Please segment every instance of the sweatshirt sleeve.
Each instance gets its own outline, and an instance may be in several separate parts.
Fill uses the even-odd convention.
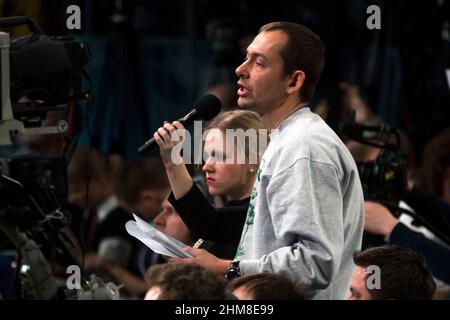
[[[291,243],[291,245],[281,247],[257,260],[241,260],[241,268],[244,274],[258,272],[287,272],[290,278],[302,281],[306,285],[318,288],[326,288],[337,272],[342,255],[344,242],[343,209],[343,201],[341,189],[336,169],[331,165],[318,162],[313,162],[308,159],[300,159],[283,172],[272,178],[267,189],[267,198],[275,236],[282,243]]]

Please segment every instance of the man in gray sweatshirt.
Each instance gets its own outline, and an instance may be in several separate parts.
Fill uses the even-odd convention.
[[[314,299],[342,299],[346,296],[355,266],[352,260],[352,253],[360,249],[363,229],[363,193],[356,165],[349,151],[337,136],[318,115],[312,113],[308,107],[324,65],[324,49],[321,39],[307,28],[295,23],[276,22],[265,25],[247,49],[247,56],[242,65],[237,67],[239,106],[258,112],[267,129],[275,129],[271,135],[271,141],[263,157],[254,187],[238,251],[233,262],[218,259],[200,250],[192,250],[193,260],[229,277],[261,272],[284,272],[293,280],[316,292]]]

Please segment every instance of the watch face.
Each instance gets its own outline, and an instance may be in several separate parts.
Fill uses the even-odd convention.
[[[239,277],[239,272],[238,270],[234,268],[230,268],[228,272],[227,273],[227,279],[230,280],[234,279],[235,278]]]
[[[226,276],[228,280],[231,280],[240,276],[240,273],[239,262],[232,262],[232,263],[229,269]]]

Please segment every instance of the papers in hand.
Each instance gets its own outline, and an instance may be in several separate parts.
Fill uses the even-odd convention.
[[[192,258],[193,256],[188,252],[180,249],[183,247],[186,247],[186,245],[179,241],[171,237],[156,229],[153,225],[148,223],[137,216],[138,215],[133,214],[135,221],[131,220],[126,223],[125,227],[128,233],[138,239],[146,245],[155,252],[164,255],[175,258]]]

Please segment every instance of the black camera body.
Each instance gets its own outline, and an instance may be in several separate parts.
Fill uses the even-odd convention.
[[[26,155],[4,159],[0,159],[0,206],[8,210],[11,217],[22,231],[28,233],[32,236],[43,233],[53,233],[70,221],[70,215],[66,212],[62,212],[61,206],[67,203],[68,188],[67,177],[67,165],[64,157],[59,156]]]
[[[26,97],[32,100],[40,100],[47,106],[53,106],[66,103],[71,100],[75,101],[82,99],[82,74],[85,66],[91,58],[89,47],[85,42],[75,40],[69,36],[52,37],[44,34],[30,17],[20,16],[18,17],[0,18],[0,28],[9,28],[27,24],[31,33],[25,36],[12,40],[10,46],[10,69],[11,99],[13,103],[18,101],[22,97]]]
[[[48,111],[63,111],[69,104],[83,99],[82,76],[86,75],[85,66],[91,58],[89,47],[83,42],[75,40],[67,36],[52,37],[44,34],[37,24],[28,16],[0,18],[0,28],[8,28],[27,25],[31,32],[25,36],[14,39],[9,43],[3,43],[6,50],[2,52],[2,67],[5,67],[5,74],[10,74],[10,78],[2,80],[2,94],[8,101],[11,95],[12,104],[2,100],[3,114],[9,115],[4,119],[0,117],[0,127],[6,127],[0,133],[2,135],[15,135],[6,125],[9,121],[19,121],[26,128],[33,128],[39,125],[42,119],[45,119]],[[28,154],[24,156],[0,159],[0,207],[6,208],[12,218],[22,230],[33,232],[47,225],[47,234],[58,230],[59,224],[52,227],[52,223],[64,220],[61,205],[67,204],[68,185],[66,160],[64,156],[48,156]],[[64,133],[62,129],[51,133]],[[20,98],[25,98],[26,102],[21,102]],[[41,133],[35,129],[34,133]],[[47,134],[51,132],[41,132]]]
[[[373,125],[366,125],[355,123],[353,112],[351,122],[339,125],[339,132],[350,139],[368,146],[372,146],[381,150],[377,158],[372,161],[357,161],[358,170],[363,188],[365,199],[373,201],[381,202],[391,208],[397,207],[400,200],[406,192],[407,187],[406,157],[401,148],[401,143],[399,131],[385,124]]]
[[[401,147],[400,134],[397,130],[384,124],[373,126],[358,124],[354,120],[349,123],[339,125],[341,133],[350,139],[361,143],[365,145],[372,146],[381,149],[380,153],[374,161],[357,161],[357,166],[364,194],[364,199],[380,203],[387,207],[393,215],[398,217],[401,213],[399,209],[399,202],[407,191],[406,157],[399,147]],[[365,232],[363,233],[362,249],[370,247],[385,244],[383,237]]]
[[[89,48],[84,42],[76,41],[70,37],[52,37],[45,35],[30,34],[11,41],[10,53],[11,83],[11,97],[12,101],[17,101],[22,97],[26,96],[32,100],[42,100],[47,105],[51,106],[59,104],[66,103],[70,100],[78,100],[82,99],[82,70],[89,60],[90,56]]]
[[[405,155],[399,150],[395,151],[387,149],[384,149],[374,161],[358,161],[357,165],[363,189],[365,199],[373,201],[383,202],[388,205],[395,204],[395,207],[406,191],[406,186],[407,178],[405,164]]]
[[[64,227],[70,223],[71,215],[66,209],[68,190],[67,167],[65,156],[54,156],[27,154],[20,156],[11,156],[16,152],[12,149],[3,151],[0,161],[0,233],[8,238],[15,247],[19,255],[21,285],[23,297],[50,298],[56,295],[56,284],[49,265],[43,252],[53,252],[75,258],[72,253],[74,246],[65,233]],[[63,111],[70,108],[74,111],[76,102],[83,98],[82,76],[86,74],[84,67],[90,58],[89,49],[85,44],[67,37],[50,37],[42,33],[39,27],[28,17],[0,18],[0,28],[11,27],[27,24],[31,32],[26,36],[10,41],[8,33],[0,33],[1,51],[0,68],[2,72],[1,86],[0,145],[8,145],[14,142],[12,138],[20,132],[26,134],[41,134],[64,133],[62,126],[52,127],[39,127],[49,111]]]

